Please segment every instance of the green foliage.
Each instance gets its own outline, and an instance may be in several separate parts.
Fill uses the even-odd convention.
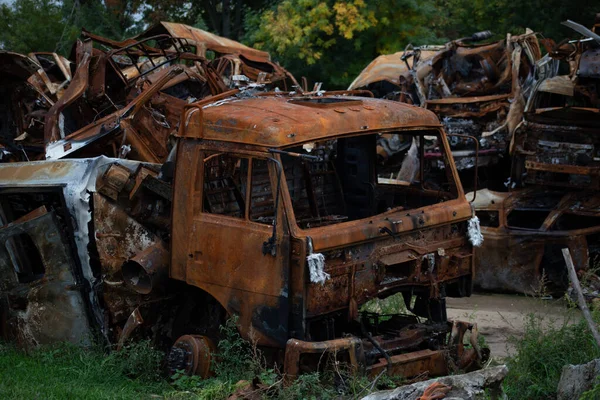
[[[32,398],[55,399],[76,399],[80,398],[93,399],[137,399],[155,394],[168,393],[172,391],[171,387],[159,377],[158,361],[162,359],[162,353],[152,349],[146,341],[128,346],[122,353],[114,352],[107,355],[99,348],[86,349],[70,344],[64,344],[34,350],[28,354],[9,345],[0,345],[0,399],[25,399]]]
[[[218,344],[218,361],[212,366],[216,374],[221,379],[235,382],[245,379],[252,379],[260,373],[264,364],[261,352],[254,346],[240,337],[237,328],[237,318],[234,317],[227,320],[224,326],[220,326],[222,338]]]
[[[579,400],[596,400],[600,398],[600,379],[596,377],[596,381],[595,384],[593,388],[587,391],[582,394]]]
[[[54,51],[63,29],[61,4],[53,0],[15,0],[14,3],[3,3],[0,7],[0,42],[3,48],[14,52],[25,53],[33,51]]]
[[[409,313],[409,312],[403,298],[402,293],[398,293],[383,299],[375,298],[370,300],[361,307],[361,311],[364,311],[379,314],[388,314]]]
[[[229,397],[236,389],[236,385],[228,381],[215,378],[203,379],[198,376],[189,376],[181,371],[177,371],[171,378],[173,387],[178,391],[168,396],[172,398],[180,398],[184,394],[191,393],[195,397],[207,400],[219,400]]]
[[[585,0],[576,0],[569,2],[558,0],[535,0],[523,1],[495,0],[437,0],[436,7],[446,13],[441,21],[441,28],[448,37],[455,38],[469,36],[477,31],[490,30],[499,37],[503,37],[507,33],[519,34],[524,32],[525,28],[529,28],[557,41],[567,38],[574,38],[579,36],[574,31],[561,25],[560,22],[570,19],[590,27],[593,23],[596,10]]]
[[[505,391],[510,399],[545,399],[554,397],[563,366],[567,364],[578,364],[587,362],[600,356],[600,351],[586,324],[583,320],[576,324],[570,325],[566,322],[558,328],[554,327],[542,318],[530,314],[526,323],[524,337],[512,339],[516,350],[515,355],[510,357],[507,363],[509,372],[504,382]]]
[[[313,373],[301,375],[292,385],[283,388],[275,394],[276,398],[288,400],[303,399],[308,399],[313,400],[320,399],[325,400],[337,398],[339,396],[331,386],[323,385],[321,373]]]
[[[120,368],[121,374],[131,378],[157,382],[161,381],[161,364],[165,354],[156,350],[148,340],[128,343],[119,351],[112,352],[105,362],[114,363]]]
[[[420,45],[439,41],[431,27],[436,11],[432,0],[421,1],[407,0],[383,0],[375,2],[360,0],[345,1],[337,0],[283,0],[262,12],[250,14],[246,19],[246,41],[250,44],[269,51],[285,66],[297,75],[304,75],[325,81],[328,89],[345,88],[366,65],[378,55],[401,50],[409,43]]]
[[[52,51],[56,51],[64,55],[68,55],[74,42],[80,33],[83,27],[97,34],[120,40],[127,35],[135,33],[135,28],[133,15],[137,10],[133,2],[112,2],[112,7],[118,7],[115,9],[107,7],[103,1],[90,1],[82,2],[78,0],[15,0],[14,2],[2,4],[0,8],[0,41],[2,48],[21,53]]]

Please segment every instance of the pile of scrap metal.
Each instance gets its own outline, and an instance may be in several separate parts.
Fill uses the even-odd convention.
[[[212,98],[233,88],[253,86],[265,90],[289,90],[298,86],[293,76],[271,60],[269,54],[189,26],[164,22],[138,36],[119,43],[85,31],[77,42],[69,59],[50,53],[33,53],[28,56],[9,52],[0,52],[2,60],[0,90],[4,94],[1,106],[0,161],[20,161],[84,157],[103,155],[159,163],[166,160],[172,146],[172,136],[178,129],[180,116],[188,103],[203,99]]]
[[[0,164],[0,338],[19,342],[24,347],[61,341],[87,342],[99,336],[112,345],[121,345],[130,338],[150,338],[168,352],[168,368],[208,377],[213,353],[226,315],[236,315],[241,336],[263,348],[271,361],[284,364],[284,372],[289,379],[319,367],[320,360],[335,357],[374,377],[385,371],[407,377],[444,375],[455,370],[480,368],[488,353],[478,345],[476,324],[447,320],[445,296],[470,296],[473,273],[473,254],[468,225],[473,213],[466,199],[441,125],[432,112],[396,102],[347,96],[306,96],[239,92],[193,102],[183,111],[173,158],[162,164],[104,157],[51,160]],[[447,175],[428,174],[422,152],[416,160],[417,170],[406,181],[379,180],[375,140],[382,132],[392,132],[422,142],[426,136],[439,138]],[[401,293],[411,314],[398,309],[384,316],[360,310],[367,301]]]
[[[102,342],[115,343],[124,341],[136,325],[172,317],[160,314],[173,296],[166,291],[166,275],[156,274],[146,288],[133,290],[125,284],[121,270],[123,265],[140,264],[161,272],[168,264],[169,256],[165,242],[169,232],[170,191],[158,178],[158,166],[132,161],[98,157],[92,158],[23,163],[8,163],[0,165],[0,208],[1,212],[0,247],[0,337],[26,348],[63,341],[86,344],[103,337]],[[161,324],[155,324],[153,336],[160,337]],[[151,284],[156,290],[150,295]]]
[[[133,38],[117,42],[84,31],[69,59],[43,52],[26,56],[3,51],[1,88],[6,94],[2,109],[0,183],[0,338],[28,347],[66,340],[86,344],[100,337],[105,344],[121,346],[130,338],[149,338],[168,351],[167,368],[207,377],[226,316],[236,316],[240,335],[265,349],[271,362],[285,361],[284,372],[289,378],[317,367],[326,352],[375,377],[385,370],[408,377],[443,375],[458,369],[476,369],[485,361],[486,351],[478,346],[476,324],[447,320],[445,296],[470,296],[473,276],[472,209],[465,197],[446,137],[437,117],[428,110],[396,102],[331,93],[306,93],[289,73],[269,59],[268,54],[190,27],[164,22]],[[376,142],[383,132],[409,139],[413,150],[405,161],[398,154],[380,165]],[[388,316],[359,311],[367,301],[401,293],[411,315],[398,309]],[[441,168],[428,169],[423,143],[437,141]]]
[[[174,134],[179,130],[181,117],[189,103],[215,102],[241,89],[259,91],[299,89],[293,76],[271,60],[269,54],[185,25],[164,22],[133,38],[117,42],[84,31],[74,47],[70,59],[51,53],[18,54],[6,51],[0,52],[0,89],[4,95],[0,109],[0,158],[7,168],[2,170],[2,194],[0,198],[1,263],[0,337],[13,338],[25,347],[65,340],[84,343],[99,334],[110,343],[122,342],[138,324],[154,326],[152,336],[163,337],[151,321],[172,316],[159,314],[165,302],[172,306],[173,294],[185,291],[160,288],[149,296],[149,288],[127,289],[121,268],[127,261],[130,268],[148,263],[158,270],[168,264],[171,192],[168,157],[175,145]],[[155,277],[162,285],[165,275]],[[49,163],[28,162],[47,159]],[[186,304],[179,298],[174,304]]]
[[[554,46],[549,55],[555,61],[544,78],[537,81],[526,106],[524,118],[515,129],[510,148],[512,164],[508,193],[478,191],[474,205],[481,221],[484,245],[475,251],[479,269],[475,284],[484,289],[519,292],[532,294],[542,292],[563,293],[569,283],[561,248],[569,248],[577,270],[581,273],[597,263],[600,250],[600,35],[574,22],[565,22],[585,38]],[[567,64],[568,75],[555,75],[559,68],[559,61]],[[594,31],[600,26],[599,14]]]
[[[473,44],[491,37],[490,32],[481,32],[469,37],[452,41],[443,46],[425,46],[414,48],[410,44],[404,52],[381,56],[364,69],[348,89],[364,89],[372,91],[376,97],[391,99],[421,106],[435,112],[443,123],[450,138],[454,156],[459,170],[473,168],[476,161],[474,154],[479,145],[479,166],[496,164],[505,153],[515,127],[521,121],[528,93],[534,80],[535,63],[542,57],[536,34],[528,30],[525,34],[516,36],[508,34],[505,40],[484,44]],[[427,151],[433,159],[437,152],[438,144],[432,143]],[[395,150],[384,144],[383,148],[389,153]]]

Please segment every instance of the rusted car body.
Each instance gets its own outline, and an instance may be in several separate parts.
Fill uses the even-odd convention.
[[[173,156],[163,165],[103,157],[0,164],[0,195],[2,254],[0,325],[2,338],[30,346],[61,340],[85,343],[102,336],[109,343],[121,345],[129,338],[150,337],[162,347],[171,347],[168,358],[168,367],[206,376],[224,318],[235,315],[242,337],[257,344],[292,377],[317,366],[324,353],[334,354],[367,374],[377,374],[384,369],[406,376],[447,374],[453,368],[476,369],[483,357],[477,342],[476,325],[446,321],[445,296],[470,296],[473,272],[472,247],[467,237],[467,221],[473,216],[457,175],[442,127],[431,112],[396,102],[345,96],[304,96],[251,94],[241,91],[186,105]],[[385,132],[413,136],[418,144],[418,168],[412,177],[381,178],[390,170],[402,169],[402,165],[379,164],[376,151],[377,136]],[[378,315],[361,311],[361,306],[372,298],[383,298],[402,292],[410,314]],[[445,175],[428,170],[423,156],[425,136],[435,136],[444,144]],[[464,346],[465,333],[471,330],[471,346]]]
[[[0,336],[5,340],[13,340],[25,347],[62,341],[84,344],[99,340],[105,343],[121,343],[132,333],[132,323],[126,324],[130,317],[143,315],[147,335],[154,338],[159,345],[170,345],[168,334],[161,329],[172,328],[173,324],[165,322],[183,301],[174,295],[183,291],[166,287],[167,276],[158,274],[152,282],[155,291],[133,290],[126,285],[122,265],[153,263],[167,269],[170,202],[170,185],[158,180],[160,165],[98,157],[90,159],[74,159],[20,163],[0,164],[0,204],[2,224],[0,231],[2,237],[1,278]],[[127,197],[117,194],[127,189]]]
[[[196,49],[196,54],[210,61],[210,65],[230,88],[240,84],[256,83],[266,85],[268,89],[273,90],[277,87],[283,91],[290,91],[300,89],[299,84],[291,73],[278,64],[272,61],[269,53],[246,46],[238,42],[196,28],[181,24],[168,22],[161,22],[138,36],[139,39],[161,35],[169,35],[174,38],[185,39],[188,44]]]
[[[448,134],[458,170],[471,169],[475,166],[475,149],[479,146],[479,166],[496,165],[505,154],[515,127],[521,121],[529,89],[534,80],[534,68],[541,55],[537,37],[529,30],[526,34],[515,36],[509,34],[505,40],[484,44],[473,43],[489,37],[489,32],[478,33],[472,37],[459,39],[448,43],[444,46],[426,46],[414,49],[409,46],[406,51],[392,55],[382,56],[371,63],[348,88],[372,90],[376,96],[417,105],[432,111],[440,118]],[[432,155],[436,153],[435,142],[429,150]],[[470,136],[452,136],[453,134]]]
[[[600,197],[599,193],[600,163],[600,102],[598,96],[600,88],[600,59],[598,51],[600,42],[582,40],[566,44],[550,53],[552,58],[568,62],[571,74],[554,76],[550,74],[536,83],[526,106],[524,119],[516,127],[510,149],[512,164],[509,185],[511,193],[478,192],[474,205],[482,225],[482,232],[485,238],[483,246],[476,251],[477,272],[475,284],[483,289],[529,293],[563,293],[568,286],[568,276],[560,250],[566,247],[570,250],[577,269],[582,271],[595,266],[598,260]]]
[[[85,31],[74,47],[70,61],[53,53],[33,53],[28,56],[4,52],[6,76],[11,78],[0,84],[9,101],[3,109],[1,142],[4,161],[21,161],[95,156],[101,154],[111,157],[132,159],[154,163],[164,163],[173,145],[183,108],[189,103],[220,94],[234,88],[251,86],[257,90],[292,90],[298,85],[291,74],[270,60],[269,54],[188,26],[166,22],[152,28],[138,37],[119,42],[104,38]]]
[[[482,246],[475,249],[475,260],[477,271],[475,278],[475,286],[488,291],[515,292],[533,295],[562,294],[568,287],[569,281],[561,249],[568,247],[577,270],[587,270],[590,264],[597,262],[600,248],[600,198],[595,190],[567,191],[561,188],[545,186],[517,190],[510,192],[495,192],[487,190],[478,191],[474,206],[481,223],[481,231],[485,238]]]

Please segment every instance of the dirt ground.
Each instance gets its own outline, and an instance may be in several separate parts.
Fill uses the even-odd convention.
[[[526,316],[531,313],[535,313],[556,326],[563,324],[565,321],[572,322],[578,321],[581,313],[578,309],[568,308],[565,299],[557,299],[543,300],[531,297],[514,295],[494,294],[474,294],[469,298],[447,298],[448,318],[478,323],[479,333],[484,335],[486,341],[490,346],[492,358],[499,359],[506,357],[513,349],[508,340],[511,336],[519,337],[523,334]]]

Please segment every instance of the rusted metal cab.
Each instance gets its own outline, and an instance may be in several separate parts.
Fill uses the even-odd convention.
[[[433,112],[397,102],[344,96],[305,97],[240,95],[206,105],[190,104],[182,119],[176,160],[173,199],[170,277],[200,288],[218,302],[231,315],[237,315],[241,335],[267,348],[286,349],[286,371],[295,376],[302,368],[302,354],[335,350],[351,352],[350,361],[373,373],[389,366],[409,377],[414,372],[448,373],[442,348],[451,329],[445,314],[445,296],[469,296],[471,291],[472,248],[467,238],[467,221],[472,215],[470,204],[466,201],[443,129]],[[401,292],[412,315],[403,315],[400,309],[384,319],[359,310],[370,299],[387,297]],[[400,159],[383,161],[377,157],[377,138],[384,134],[399,134],[410,146]],[[429,168],[424,156],[426,141],[438,142],[444,168]],[[462,336],[469,325],[455,325],[455,347],[462,356]],[[430,322],[422,325],[420,317]]]

